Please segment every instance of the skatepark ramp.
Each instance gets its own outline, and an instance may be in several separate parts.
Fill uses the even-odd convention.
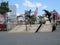
[[[52,32],[52,25],[48,24],[42,24],[42,25],[38,32]]]
[[[26,29],[26,25],[17,25],[16,27],[9,31],[10,33],[17,32],[26,32],[30,33],[30,32],[34,33],[38,27],[40,25],[37,24],[35,25],[30,25],[32,26],[28,25],[27,26],[27,32]]]
[[[46,23],[47,24],[42,24],[42,25],[39,30],[38,32],[52,32],[52,27],[51,22],[50,24],[48,20]]]

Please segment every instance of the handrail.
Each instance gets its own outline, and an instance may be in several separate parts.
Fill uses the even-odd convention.
[[[38,28],[35,32],[36,34],[38,32],[42,25],[42,23],[41,23]]]

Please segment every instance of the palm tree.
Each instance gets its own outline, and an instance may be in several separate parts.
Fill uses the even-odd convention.
[[[31,24],[35,24],[36,18],[33,14],[32,16],[31,14],[30,19]]]

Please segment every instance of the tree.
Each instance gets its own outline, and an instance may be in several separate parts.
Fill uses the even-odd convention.
[[[0,5],[0,13],[2,14],[6,14],[7,12],[11,12],[11,10],[9,8],[8,2],[1,2]]]
[[[43,16],[38,16],[39,18],[39,23],[42,23],[40,22],[45,23],[45,20]]]
[[[0,14],[2,14],[3,15],[5,20],[4,24],[7,31],[7,24],[6,26],[7,18],[7,12],[11,12],[11,10],[9,8],[9,3],[7,2],[1,2],[0,5]]]
[[[36,18],[33,14],[32,16],[31,14],[30,19],[31,24],[35,24]]]

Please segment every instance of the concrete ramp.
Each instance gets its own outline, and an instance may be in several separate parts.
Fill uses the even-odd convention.
[[[52,25],[50,25],[44,24],[46,25],[43,24],[39,31],[40,32],[52,32]]]
[[[52,25],[48,22],[50,21],[46,22],[46,24],[42,24],[42,25],[38,32],[52,32]]]
[[[28,25],[27,26],[27,31],[26,30],[26,26],[24,25],[17,25],[17,26],[8,32],[12,33],[19,32],[29,32],[27,33],[32,32],[34,33],[38,27],[38,24],[35,25],[30,25],[32,26]]]
[[[20,32],[25,31],[25,25],[19,25],[17,26],[8,32]]]

